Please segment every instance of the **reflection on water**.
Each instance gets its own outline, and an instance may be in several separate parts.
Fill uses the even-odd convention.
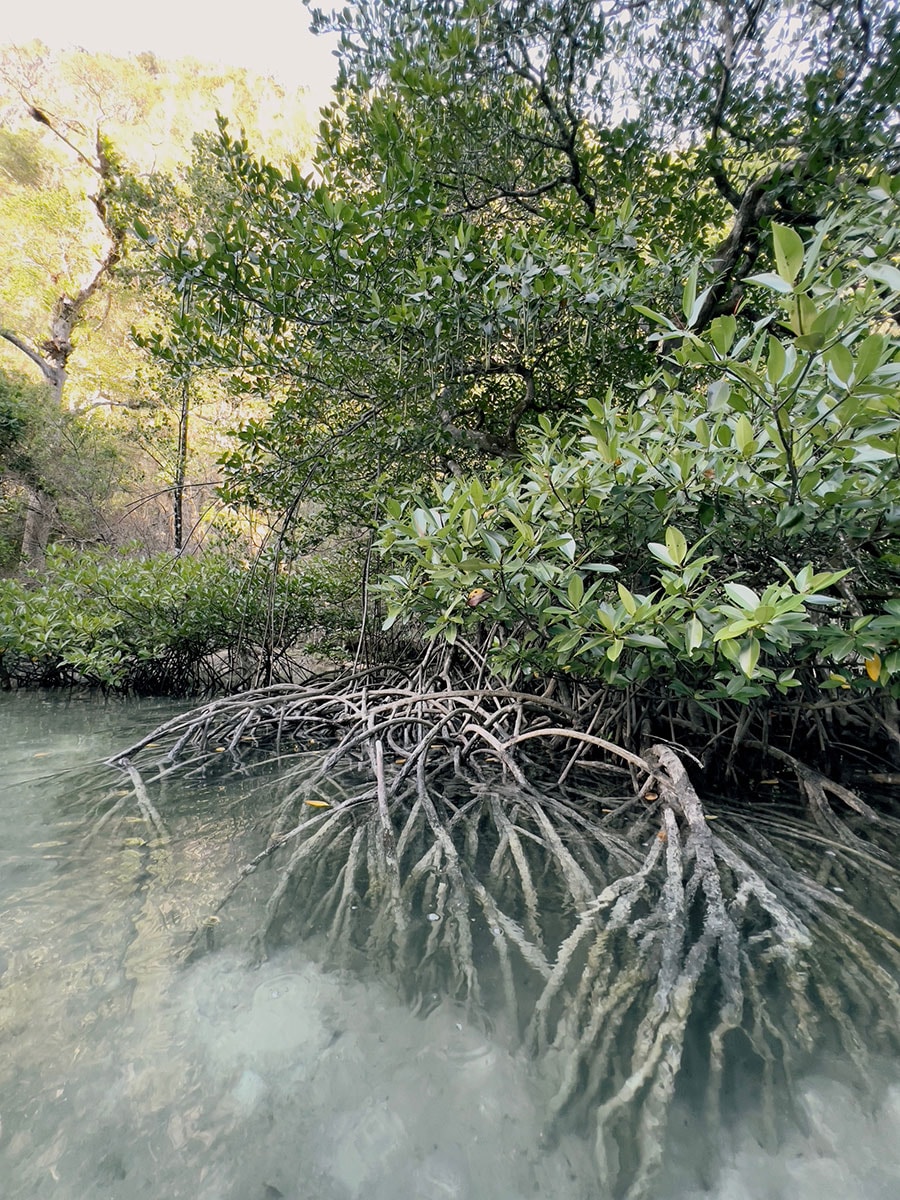
[[[60,701],[21,696],[0,698],[2,796],[0,810],[0,1175],[6,1200],[190,1198],[205,1200],[524,1200],[531,1197],[597,1200],[592,1143],[576,1135],[550,1137],[546,1114],[552,1086],[500,1027],[485,1029],[451,1001],[433,994],[415,1017],[378,978],[325,970],[300,947],[285,948],[259,967],[250,966],[244,946],[270,884],[251,879],[219,930],[214,951],[183,965],[178,951],[265,836],[270,802],[258,779],[171,785],[166,804],[169,838],[153,839],[136,813],[96,830],[97,779],[71,770],[103,755],[167,715],[165,706]],[[885,1063],[874,1109],[863,1105],[838,1060],[823,1061],[800,1089],[800,1124],[784,1116],[779,1146],[763,1143],[754,1114],[733,1097],[734,1121],[721,1136],[720,1161],[711,1168],[688,1092],[679,1097],[660,1200],[894,1200],[900,1175],[900,1086],[896,1064]]]

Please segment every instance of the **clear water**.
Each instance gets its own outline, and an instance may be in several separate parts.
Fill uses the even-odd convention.
[[[304,946],[285,949],[255,967],[246,952],[246,934],[258,922],[268,884],[253,877],[237,895],[209,953],[183,961],[188,932],[205,919],[242,864],[259,848],[269,812],[265,783],[245,778],[168,785],[165,809],[170,834],[165,843],[151,840],[137,813],[97,829],[98,769],[83,770],[174,711],[165,705],[25,695],[0,697],[0,1191],[5,1200],[176,1200],[524,1200],[531,1197],[599,1200],[590,1143],[577,1135],[550,1138],[546,1120],[548,1086],[537,1064],[440,995],[415,1016],[379,977],[323,969]],[[690,1100],[683,1097],[660,1197],[670,1200],[895,1200],[900,1191],[900,1067],[890,1061],[864,1097],[835,1058],[823,1059],[800,1089],[801,1122],[785,1123],[779,1146],[761,1146],[755,1115],[734,1098],[735,1119],[715,1165],[699,1161]]]

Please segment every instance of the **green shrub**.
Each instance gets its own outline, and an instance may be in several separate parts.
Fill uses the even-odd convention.
[[[900,338],[893,314],[900,298],[900,182],[883,179],[882,185],[823,224],[807,246],[793,229],[772,225],[777,272],[754,277],[754,307],[769,310],[742,333],[734,316],[720,316],[703,334],[689,331],[702,300],[696,268],[684,289],[685,328],[642,308],[669,360],[636,397],[587,398],[583,416],[565,426],[541,420],[519,465],[499,464],[493,478],[446,482],[431,497],[389,502],[380,545],[392,572],[383,587],[390,623],[417,617],[433,636],[452,641],[473,622],[494,621],[494,665],[505,671],[568,672],[620,686],[656,679],[681,694],[745,701],[806,682],[817,688],[900,689],[900,400]]]
[[[233,555],[213,552],[197,557],[115,555],[52,547],[45,575],[0,582],[0,668],[8,682],[48,685],[80,683],[145,693],[182,694],[218,686],[236,687],[257,680],[289,675],[294,664],[292,654],[312,645],[325,653],[340,639],[352,614],[347,602],[352,582],[321,565],[308,565],[302,573],[269,572],[260,566],[253,569]]]

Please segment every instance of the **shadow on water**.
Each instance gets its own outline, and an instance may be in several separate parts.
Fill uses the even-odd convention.
[[[165,830],[149,828],[125,776],[90,764],[170,713],[171,706],[51,700],[24,696],[0,699],[3,726],[0,876],[0,1171],[7,1200],[192,1197],[198,1200],[522,1200],[534,1196],[584,1200],[624,1195],[643,1139],[658,1134],[665,1151],[651,1194],[659,1200],[893,1200],[900,1171],[900,1075],[895,1036],[850,1008],[859,989],[841,985],[841,946],[833,946],[833,978],[811,981],[808,1028],[798,1028],[775,961],[759,978],[768,1059],[740,1026],[723,1034],[720,1077],[711,1080],[710,1037],[722,1005],[714,975],[703,976],[691,1009],[670,1114],[631,1128],[627,1106],[613,1120],[616,1191],[598,1185],[594,1110],[618,1095],[656,978],[632,981],[620,1007],[602,1007],[639,958],[634,930],[650,909],[604,941],[542,858],[529,815],[500,793],[450,797],[462,816],[454,828],[465,876],[464,900],[429,854],[429,830],[413,824],[398,851],[406,890],[399,909],[380,884],[364,809],[333,817],[311,806],[303,844],[328,829],[297,871],[286,872],[291,846],[266,858],[234,888],[242,866],[262,852],[284,803],[278,762],[234,770],[230,760],[191,778],[167,778],[152,794]],[[895,897],[849,851],[827,861],[805,825],[784,821],[759,833],[760,855],[827,875],[824,882],[879,925],[896,918]],[[560,989],[547,988],[553,964],[582,922],[592,933],[577,944]],[[631,851],[585,846],[603,871],[626,869]],[[590,966],[607,991],[578,993]],[[515,870],[505,868],[500,842],[513,836]],[[500,798],[514,816],[512,836],[497,815]],[[586,1038],[591,1012],[603,1010],[605,1023]],[[598,1060],[611,1078],[591,1078]]]

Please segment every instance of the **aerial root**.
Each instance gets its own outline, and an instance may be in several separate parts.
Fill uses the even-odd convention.
[[[852,790],[829,778],[782,749],[765,743],[749,740],[746,744],[765,753],[775,760],[789,765],[795,774],[801,791],[807,800],[814,817],[833,837],[850,842],[859,841],[835,816],[826,796],[830,793],[867,821],[874,823],[879,821],[879,814]]]
[[[712,1003],[715,1012],[705,1039],[706,1128],[714,1140],[731,1041],[750,1049],[758,1065],[760,1102],[768,1125],[776,1128],[775,1094],[820,1044],[825,1024],[863,1071],[869,1034],[895,1045],[900,1021],[900,941],[805,870],[795,869],[761,829],[738,818],[712,826],[680,756],[668,745],[653,745],[641,756],[606,739],[595,707],[581,729],[574,708],[550,696],[483,687],[454,689],[434,678],[410,681],[368,671],[344,680],[250,693],[243,701],[208,705],[192,719],[179,718],[127,752],[135,755],[152,740],[174,747],[141,782],[144,791],[175,768],[177,755],[215,770],[216,747],[276,749],[284,765],[268,843],[242,870],[243,879],[270,858],[276,871],[256,941],[262,953],[284,934],[322,935],[340,961],[377,961],[421,1007],[448,991],[478,1014],[490,987],[499,993],[510,1029],[519,1031],[550,1077],[554,1120],[591,1127],[603,1186],[630,1200],[645,1196],[665,1150],[666,1126],[695,1013]],[[816,844],[801,851],[819,867],[824,846],[836,846],[847,869],[882,864],[879,846],[847,832],[827,801],[830,794],[868,823],[871,811],[857,796],[780,752],[814,809]],[[597,795],[595,763],[583,763],[587,750],[613,756],[634,776],[634,796]],[[897,877],[886,863],[879,882],[894,897]],[[331,746],[313,759],[304,751],[310,741]],[[546,894],[560,898],[552,913],[541,900]],[[309,809],[325,795],[330,809]]]
[[[161,840],[166,840],[168,836],[168,831],[150,796],[145,783],[140,773],[133,763],[126,760],[121,764],[131,781],[140,814],[154,835]]]

